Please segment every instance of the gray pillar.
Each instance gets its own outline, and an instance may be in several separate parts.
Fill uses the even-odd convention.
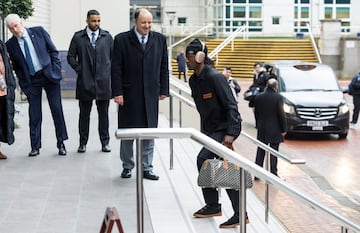
[[[320,55],[322,59],[323,63],[330,65],[334,70],[337,76],[339,76],[340,70],[339,64],[340,56],[340,49],[341,27],[341,21],[336,19],[331,20],[321,20],[321,32],[319,41]]]

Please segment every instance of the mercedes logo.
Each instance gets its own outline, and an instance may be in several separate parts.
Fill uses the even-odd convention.
[[[320,108],[316,108],[314,111],[314,116],[318,118],[321,117],[321,112]]]

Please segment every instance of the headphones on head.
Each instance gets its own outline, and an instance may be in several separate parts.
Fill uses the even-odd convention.
[[[206,57],[206,55],[204,51],[205,47],[205,45],[202,41],[201,44],[201,51],[198,51],[195,55],[195,62],[199,64],[203,62],[204,62],[204,61]]]

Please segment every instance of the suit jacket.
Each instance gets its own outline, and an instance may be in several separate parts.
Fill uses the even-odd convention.
[[[39,59],[41,65],[42,65],[45,76],[51,81],[58,83],[62,80],[61,70],[61,62],[58,56],[58,51],[55,46],[51,39],[49,34],[46,32],[44,28],[39,26],[40,27],[25,28],[28,32],[30,37]],[[31,83],[31,79],[29,71],[26,62],[25,58],[22,52],[17,39],[15,36],[12,36],[6,43],[10,58],[12,62],[14,71],[15,71],[19,81],[19,84],[24,93],[26,94],[30,91]]]
[[[156,32],[150,32],[148,38],[145,51],[142,47],[137,37],[133,28],[129,31],[118,34],[114,40],[114,46],[113,50],[111,82],[113,96],[124,95],[124,105],[119,107],[118,124],[118,128],[137,127],[149,127],[153,128],[158,126],[159,98],[160,95],[169,95],[169,84],[168,57],[166,39],[164,35]]]
[[[283,108],[283,99],[281,95],[270,88],[266,88],[264,92],[256,96],[254,101],[256,125],[257,131],[257,138],[261,141],[265,143],[281,143],[284,139],[281,133],[287,131],[287,125],[285,115]]]
[[[110,33],[104,30],[100,29],[98,37],[96,41],[96,46],[95,51],[92,46],[87,33],[86,28],[75,33],[71,41],[67,57],[68,62],[77,73],[76,98],[82,100],[91,100],[95,99],[100,100],[107,100],[111,98],[111,60],[113,44],[113,39]]]

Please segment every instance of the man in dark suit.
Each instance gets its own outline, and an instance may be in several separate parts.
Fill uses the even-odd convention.
[[[147,9],[140,9],[135,12],[134,18],[135,27],[128,31],[116,35],[114,42],[114,48],[112,62],[112,72],[111,77],[112,93],[115,102],[119,104],[118,119],[118,128],[140,128],[145,127],[152,128],[156,128],[158,124],[159,100],[165,99],[169,94],[169,82],[168,57],[166,40],[165,36],[159,33],[151,31],[152,15]],[[143,140],[142,146],[143,170],[143,177],[147,179],[157,180],[160,178],[152,172],[154,166],[152,165],[154,145],[154,140]],[[123,163],[123,171],[121,175],[122,178],[131,178],[131,171],[134,167],[133,150],[133,140],[121,140],[120,157]]]
[[[30,130],[31,150],[28,156],[35,156],[39,155],[41,146],[41,131],[42,113],[41,109],[42,95],[42,89],[46,92],[55,127],[57,142],[58,154],[63,156],[66,155],[66,150],[63,142],[68,138],[63,112],[61,98],[60,82],[62,78],[61,71],[61,63],[58,57],[58,52],[49,35],[43,27],[39,27],[25,28],[21,19],[17,14],[10,14],[5,18],[5,22],[8,28],[13,35],[6,43],[12,64],[18,78],[20,87],[27,97],[29,105],[29,122]]]
[[[111,60],[113,41],[111,34],[107,31],[100,28],[100,13],[96,10],[89,10],[87,14],[87,27],[75,33],[71,41],[67,57],[68,62],[77,74],[76,97],[79,101],[79,107],[80,111],[79,118],[79,135],[80,135],[78,152],[83,154],[86,150],[86,145],[88,141],[89,133],[90,114],[92,106],[93,100],[95,100],[99,117],[98,128],[100,139],[102,145],[101,150],[104,152],[111,152],[109,144],[110,137],[109,134],[109,119],[108,115],[109,101],[111,98]]]
[[[278,81],[272,78],[268,80],[266,88],[264,92],[255,97],[254,104],[254,108],[257,132],[257,139],[273,148],[273,149],[278,150],[279,148],[279,144],[284,141],[284,137],[287,131],[287,127],[284,110],[283,109],[283,100],[282,96],[278,92]],[[265,155],[265,151],[258,146],[257,152],[256,159],[255,163],[262,167],[263,165]],[[274,175],[278,176],[277,169],[277,157],[271,154],[270,161],[270,170]]]

